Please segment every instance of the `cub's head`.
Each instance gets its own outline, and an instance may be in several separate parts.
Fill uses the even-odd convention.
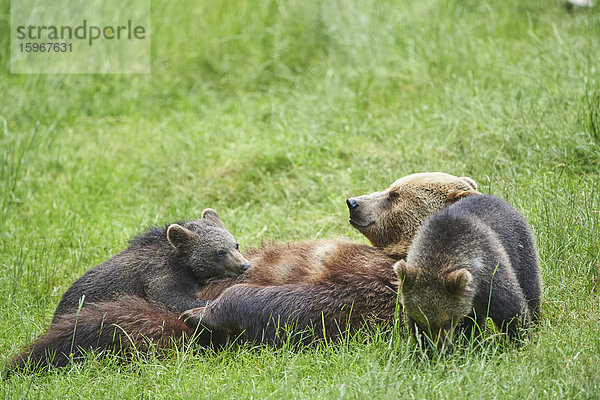
[[[380,248],[389,248],[397,255],[404,257],[416,231],[426,218],[446,206],[468,195],[479,194],[475,181],[467,177],[458,177],[444,173],[435,172],[433,173],[419,173],[406,176],[396,181],[385,190],[347,199],[347,204],[350,214],[350,223],[358,230],[369,239],[373,246]]]
[[[409,329],[419,344],[424,347],[435,346],[440,350],[447,349],[450,345],[455,327],[460,324],[464,317],[472,312],[472,307],[474,292],[472,285],[472,274],[466,269],[445,269],[439,270],[424,268],[408,264],[403,259],[394,265],[394,270],[398,276],[398,282],[405,319]]]
[[[205,279],[215,277],[235,276],[239,275],[250,267],[249,261],[240,253],[238,244],[232,235],[228,232],[216,211],[212,209],[205,209],[200,220],[189,221],[172,224],[167,228],[167,238],[176,251],[177,262],[181,267],[190,268],[198,279]]]

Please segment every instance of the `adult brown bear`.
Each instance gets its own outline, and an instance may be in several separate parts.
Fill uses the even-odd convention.
[[[370,240],[373,247],[343,239],[339,239],[271,245],[245,254],[254,265],[241,279],[245,282],[226,288],[216,300],[207,306],[185,311],[182,317],[193,328],[199,323],[213,333],[213,338],[220,341],[227,337],[238,337],[246,341],[273,343],[290,340],[312,341],[316,338],[333,338],[366,325],[380,325],[392,322],[397,304],[397,291],[395,276],[391,268],[395,261],[404,258],[417,229],[427,217],[462,198],[477,193],[477,184],[470,178],[460,178],[442,173],[422,173],[407,176],[398,180],[385,190],[354,198],[347,199],[351,224]],[[299,281],[294,279],[301,268],[303,272],[310,271]],[[286,279],[280,279],[281,270],[289,273]],[[262,260],[257,263],[256,255]]]

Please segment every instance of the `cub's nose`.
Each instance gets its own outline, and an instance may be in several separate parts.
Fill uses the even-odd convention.
[[[251,267],[251,263],[249,262],[244,263],[241,267],[242,271],[246,271],[247,270]]]
[[[354,198],[350,198],[346,200],[347,205],[349,209],[349,210],[353,210],[358,207],[358,204]]]

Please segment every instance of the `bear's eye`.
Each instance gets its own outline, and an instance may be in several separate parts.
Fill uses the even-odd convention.
[[[224,257],[226,253],[225,252],[224,250],[221,250],[217,251],[217,256],[220,257]]]
[[[238,250],[239,250],[239,243],[236,243],[235,245],[235,249]]]
[[[388,193],[388,199],[390,200],[394,200],[398,198],[399,197],[399,193],[395,191],[392,191]]]

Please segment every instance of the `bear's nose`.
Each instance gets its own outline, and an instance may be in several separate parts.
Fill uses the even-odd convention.
[[[241,267],[242,271],[246,271],[247,270],[251,267],[251,263],[249,262],[244,263]]]
[[[358,204],[355,199],[351,198],[350,198],[346,200],[347,205],[350,211],[358,207]]]

